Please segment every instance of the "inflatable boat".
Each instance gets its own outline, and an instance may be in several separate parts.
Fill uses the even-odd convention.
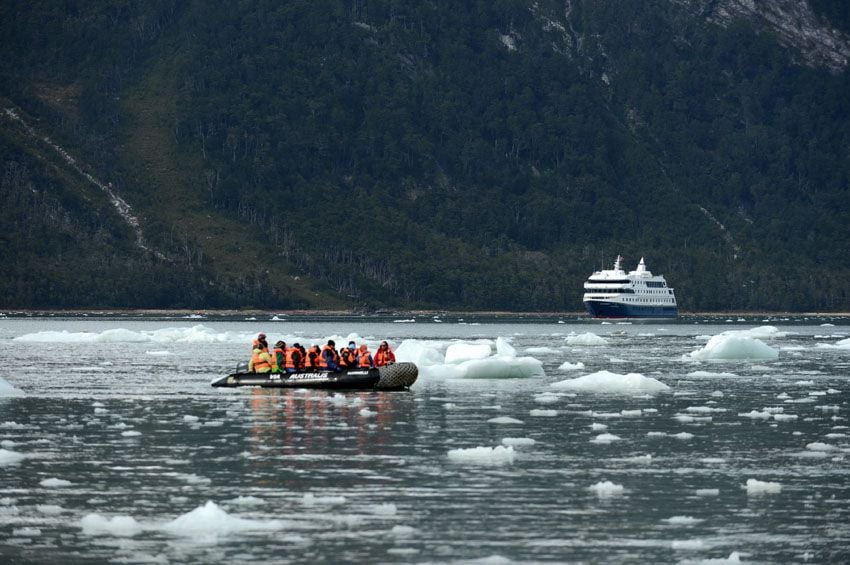
[[[391,391],[408,390],[418,377],[418,368],[414,363],[399,362],[377,368],[344,370],[336,372],[328,371],[289,373],[253,373],[238,370],[234,373],[213,380],[211,384],[214,387],[258,386],[268,388],[296,388],[342,390],[372,390]]]

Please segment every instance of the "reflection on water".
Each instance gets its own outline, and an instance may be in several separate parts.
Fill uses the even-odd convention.
[[[788,333],[769,341],[780,358],[753,362],[697,362],[686,358],[713,336],[732,327],[762,326],[765,320],[684,320],[677,323],[630,324],[542,321],[404,324],[347,321],[338,324],[294,320],[269,327],[269,323],[191,321],[0,320],[1,377],[27,395],[0,398],[0,556],[3,562],[246,562],[448,562],[491,558],[492,562],[668,562],[737,557],[746,562],[846,562],[850,556],[850,484],[847,461],[850,444],[850,350],[832,347],[850,333],[840,320],[774,320]],[[454,379],[435,371],[404,393],[302,391],[275,389],[214,389],[208,384],[245,356],[245,342],[259,330],[309,341],[353,333],[366,339],[417,340],[440,351],[456,341],[508,339],[519,354],[540,358],[546,375],[525,379]],[[669,385],[668,393],[619,395],[572,392],[550,387],[552,383],[602,370],[618,374],[637,373]],[[96,513],[107,525],[99,532],[85,530],[81,520]],[[515,449],[511,460],[488,457],[507,440]],[[573,336],[589,332],[606,337],[604,346]],[[748,480],[780,485],[747,489]],[[122,533],[119,518],[138,527]],[[466,450],[466,456],[449,460],[451,450]],[[189,515],[195,529],[176,519]]]

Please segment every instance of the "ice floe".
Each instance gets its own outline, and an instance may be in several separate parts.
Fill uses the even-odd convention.
[[[575,346],[603,346],[608,345],[608,341],[604,338],[597,335],[597,334],[590,332],[579,334],[572,333],[565,338],[568,345]]]
[[[517,356],[516,350],[501,336],[495,340],[495,353],[489,343],[479,343],[471,344],[463,342],[453,343],[447,346],[445,354],[440,353],[439,346],[432,343],[415,340],[405,340],[396,351],[397,361],[407,361],[417,363],[421,378],[468,378],[477,379],[500,378],[524,378],[544,375],[541,361],[529,356]]]
[[[27,395],[21,390],[15,387],[0,376],[0,398],[5,397],[23,397]]]
[[[128,516],[116,516],[108,518],[95,513],[91,513],[82,518],[78,524],[82,529],[84,534],[93,536],[100,535],[110,535],[118,537],[132,537],[142,532],[144,527],[132,517]]]
[[[16,452],[5,449],[0,449],[0,467],[10,465],[14,465],[19,463],[24,460],[27,456],[21,453]]]
[[[624,489],[623,485],[617,484],[607,480],[605,481],[601,481],[589,487],[587,489],[596,494],[599,498],[607,498],[620,495],[624,493]]]
[[[594,393],[617,394],[633,394],[644,393],[653,394],[668,391],[670,387],[658,380],[651,377],[646,377],[637,373],[619,374],[604,370],[595,373],[572,379],[565,380],[553,383],[549,386],[559,389]]]
[[[202,536],[206,538],[230,535],[248,531],[279,530],[286,526],[286,522],[279,520],[261,520],[241,518],[229,514],[212,501],[207,501],[207,503],[161,526],[162,531],[177,536],[195,537]]]
[[[774,360],[779,358],[779,351],[767,345],[756,336],[764,337],[767,333],[750,330],[731,330],[711,337],[703,348],[685,355],[685,359],[706,360],[734,360],[738,361],[745,360]]]
[[[500,445],[494,447],[478,446],[480,447],[455,449],[448,451],[448,456],[449,460],[456,463],[476,465],[486,465],[488,466],[510,464],[515,460],[515,452],[513,446],[504,446]]]
[[[776,482],[758,481],[760,480],[749,478],[744,486],[748,495],[775,494],[781,492],[781,484]]]

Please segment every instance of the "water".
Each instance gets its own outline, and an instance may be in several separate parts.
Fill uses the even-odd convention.
[[[674,322],[607,324],[575,318],[549,319],[417,318],[415,324],[341,317],[331,322],[289,317],[285,321],[117,317],[6,317],[0,317],[0,377],[27,396],[0,396],[0,561],[7,562],[469,562],[696,562],[709,559],[750,562],[845,562],[850,558],[849,393],[850,349],[833,347],[850,335],[849,320],[838,318],[684,318]],[[518,353],[542,360],[545,376],[502,379],[447,379],[448,369],[430,365],[409,393],[350,393],[210,388],[209,382],[246,358],[249,342],[259,330],[276,339],[320,342],[356,334],[372,346],[381,339],[439,350],[461,340],[493,343],[502,336]],[[694,362],[682,358],[704,346],[709,336],[767,325],[780,330],[765,342],[780,353],[777,360]],[[557,389],[550,384],[604,370],[619,374],[636,373],[669,385],[670,391],[654,394],[597,394]],[[590,332],[606,338],[607,346],[568,346],[566,336]],[[585,365],[580,370],[560,370],[563,362]],[[750,479],[778,485],[745,488]],[[512,453],[502,450],[504,438],[515,444]]]

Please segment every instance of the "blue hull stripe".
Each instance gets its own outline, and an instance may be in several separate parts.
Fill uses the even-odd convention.
[[[584,301],[585,310],[593,317],[598,318],[673,318],[677,317],[677,307],[673,306],[642,306],[596,301]]]

